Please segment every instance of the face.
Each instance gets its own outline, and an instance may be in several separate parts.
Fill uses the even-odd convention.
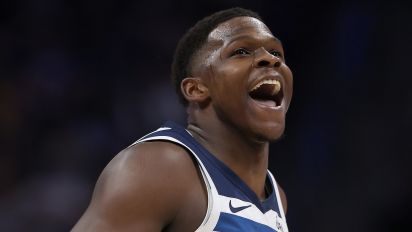
[[[236,17],[221,24],[209,34],[207,43],[216,46],[206,46],[201,64],[201,75],[210,94],[210,105],[220,120],[226,124],[241,130],[245,134],[260,141],[271,141],[279,138],[283,133],[285,125],[285,116],[291,100],[292,92],[292,74],[285,62],[283,48],[281,42],[273,36],[269,29],[260,20],[250,17]]]

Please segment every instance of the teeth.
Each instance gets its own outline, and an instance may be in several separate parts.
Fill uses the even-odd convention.
[[[256,90],[257,89],[264,84],[268,84],[276,86],[273,88],[272,95],[278,94],[277,93],[280,91],[281,87],[281,83],[277,80],[264,80],[260,82],[255,86],[253,87],[252,91]]]

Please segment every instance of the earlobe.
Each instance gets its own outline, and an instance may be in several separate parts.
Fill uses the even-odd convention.
[[[188,102],[192,102],[201,103],[205,101],[209,98],[209,91],[207,87],[199,77],[188,77],[184,79],[183,79],[181,83],[181,90],[184,96]]]

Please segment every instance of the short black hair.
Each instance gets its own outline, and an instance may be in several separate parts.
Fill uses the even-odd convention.
[[[203,46],[205,44],[210,33],[212,31],[220,24],[233,18],[245,16],[256,18],[263,22],[260,16],[256,12],[238,7],[228,9],[216,12],[200,20],[184,34],[178,43],[175,51],[171,68],[171,73],[172,81],[180,101],[186,107],[188,103],[181,92],[180,85],[182,80],[190,75],[191,61],[195,55]]]

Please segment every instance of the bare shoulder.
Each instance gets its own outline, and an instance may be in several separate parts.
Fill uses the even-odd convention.
[[[103,171],[97,182],[90,205],[73,230],[74,231],[127,231],[131,230],[140,231],[160,231],[170,223],[178,212],[185,200],[185,194],[197,180],[193,175],[188,175],[188,172],[197,172],[192,159],[183,148],[171,143],[161,142],[146,142],[129,147],[118,154],[107,166]]]
[[[284,211],[285,215],[287,211],[287,200],[285,192],[282,187],[278,184],[277,185],[278,188],[281,201]]]

